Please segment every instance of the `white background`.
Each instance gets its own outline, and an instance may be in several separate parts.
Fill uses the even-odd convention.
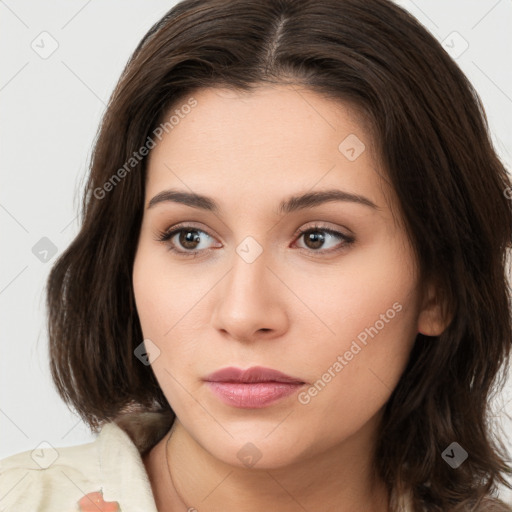
[[[82,422],[67,409],[54,390],[48,367],[43,289],[51,264],[77,233],[77,216],[81,192],[93,141],[107,100],[128,58],[146,31],[177,2],[172,1],[112,0],[68,0],[39,2],[35,0],[0,0],[0,52],[1,158],[0,221],[2,228],[0,279],[0,315],[2,354],[0,361],[0,458],[22,451],[34,449],[43,440],[57,447],[88,442],[95,439]],[[508,0],[404,0],[397,3],[411,11],[436,38],[447,41],[456,60],[478,91],[486,109],[496,148],[508,168],[512,170],[512,29],[512,2]],[[508,438],[512,438],[512,423],[502,412],[512,413],[512,378],[495,405]],[[57,254],[45,263],[33,255],[32,248],[43,237],[48,237],[57,248]],[[50,49],[53,38],[59,47],[45,60],[31,47]],[[512,501],[512,492],[502,492],[502,498]]]

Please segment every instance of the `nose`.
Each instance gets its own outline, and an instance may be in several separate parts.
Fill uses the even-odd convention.
[[[264,251],[256,260],[249,262],[235,252],[233,256],[233,266],[217,288],[212,321],[214,328],[233,339],[242,342],[248,342],[279,337],[287,330],[289,321],[286,309],[286,292],[291,293],[275,271],[269,265],[269,259]]]

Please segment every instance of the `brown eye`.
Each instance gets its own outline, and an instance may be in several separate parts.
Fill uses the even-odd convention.
[[[317,230],[313,231],[309,231],[304,234],[304,241],[306,246],[311,249],[320,249],[325,242],[325,237],[320,231]]]
[[[354,242],[354,237],[345,234],[332,229],[320,226],[316,226],[300,231],[299,239],[303,237],[306,248],[314,252],[324,253],[322,252],[330,252],[343,249]],[[333,249],[332,247],[325,249],[324,245],[332,243],[334,247]],[[338,240],[338,244],[335,244],[336,240]]]
[[[178,239],[181,246],[189,250],[195,250],[200,241],[200,237],[198,234],[198,230],[181,230],[178,234]]]
[[[201,252],[206,252],[211,248],[206,246],[209,241],[214,239],[208,233],[193,226],[178,226],[173,229],[159,234],[158,241],[165,243],[171,251],[185,256],[192,255],[196,255]],[[205,246],[200,247],[201,243]]]

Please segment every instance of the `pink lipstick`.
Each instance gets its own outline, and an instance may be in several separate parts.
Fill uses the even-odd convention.
[[[283,398],[292,394],[305,384],[301,379],[289,376],[276,370],[257,366],[245,370],[233,367],[227,367],[213,373],[204,379],[212,392],[225,404],[240,408],[263,408]]]

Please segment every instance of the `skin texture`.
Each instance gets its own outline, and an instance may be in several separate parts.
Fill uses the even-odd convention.
[[[382,411],[405,367],[417,332],[436,336],[443,329],[431,292],[422,296],[414,256],[399,218],[393,216],[395,198],[385,181],[368,132],[350,107],[297,86],[265,86],[247,94],[224,89],[205,89],[193,94],[198,105],[164,136],[149,156],[144,214],[133,272],[134,292],[143,333],[160,351],[151,368],[177,417],[168,449],[163,438],[144,459],[159,511],[187,510],[177,495],[199,511],[319,510],[324,511],[386,511],[388,496],[382,483],[372,472],[374,446]],[[273,368],[306,382],[306,391],[331,368],[331,380],[305,404],[296,393],[262,409],[240,409],[222,403],[202,381],[207,375],[225,366],[250,367],[256,365]],[[348,201],[330,202],[287,214],[278,213],[278,204],[292,195],[335,188],[370,199],[378,208]],[[147,208],[152,197],[170,188],[207,195],[220,204],[218,214],[167,201]],[[171,239],[181,251],[203,250],[195,257],[181,256],[168,250],[172,242],[157,241],[158,235],[180,223],[193,224],[201,243],[189,243],[178,234]],[[337,372],[333,367],[361,333],[373,326],[378,332]],[[367,148],[352,162],[337,148],[348,135],[355,134]],[[325,237],[323,244],[297,232],[317,225],[354,237],[352,245],[322,230],[314,232]],[[263,252],[250,264],[235,250],[250,235]],[[236,455],[248,443],[254,444],[261,458],[250,468]],[[174,481],[173,487],[165,462],[166,452]],[[395,315],[385,313],[394,307]]]

